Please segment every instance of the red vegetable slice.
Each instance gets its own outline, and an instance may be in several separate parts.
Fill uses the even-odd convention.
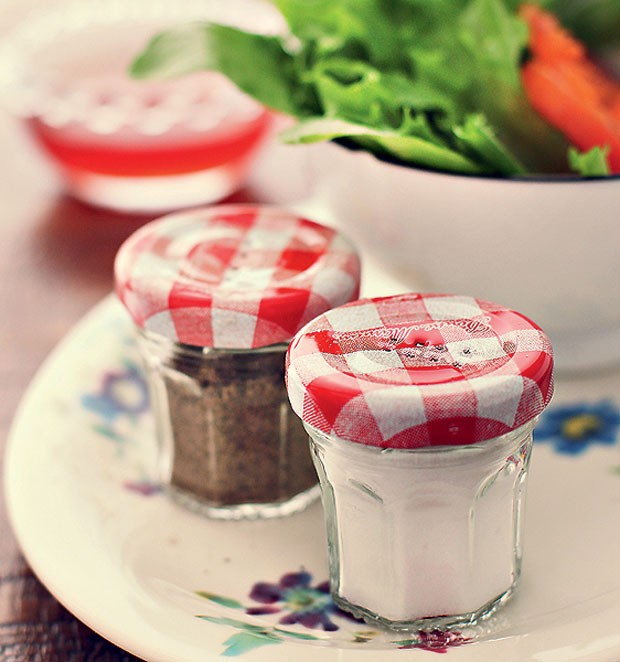
[[[610,170],[614,173],[620,173],[620,83],[607,74],[589,58],[583,45],[565,30],[553,15],[532,4],[525,4],[520,9],[520,15],[526,22],[530,31],[529,45],[532,57],[522,67],[521,76],[527,97],[535,110],[549,123],[563,133],[572,144],[583,152],[597,146],[609,148],[608,159]]]

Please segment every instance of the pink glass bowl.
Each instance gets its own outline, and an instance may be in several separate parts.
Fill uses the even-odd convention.
[[[201,72],[176,79],[140,81],[129,78],[128,65],[156,32],[187,21],[211,19],[241,25],[246,22],[270,29],[276,18],[260,3],[236,0],[227,3],[182,1],[166,2],[139,0],[85,0],[57,5],[29,17],[11,33],[0,54],[0,80],[9,109],[24,121],[32,137],[57,168],[68,192],[77,198],[94,205],[132,212],[157,212],[217,201],[241,187],[254,157],[269,133],[272,115],[216,72]]]

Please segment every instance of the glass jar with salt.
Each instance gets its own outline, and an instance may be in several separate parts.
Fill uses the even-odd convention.
[[[138,328],[138,339],[151,392],[157,433],[161,480],[174,500],[209,516],[226,519],[282,516],[302,509],[318,496],[319,491],[304,429],[290,408],[284,383],[285,352],[290,338],[309,320],[328,309],[358,297],[360,265],[356,251],[342,235],[329,228],[274,207],[250,205],[220,205],[167,216],[143,226],[122,245],[115,260],[116,291]]]
[[[521,573],[524,502],[534,423],[553,395],[552,351],[545,333],[525,316],[501,306],[464,296],[409,294],[351,303],[327,312],[308,324],[291,342],[287,362],[287,384],[292,407],[306,424],[321,484],[328,539],[331,589],[337,604],[360,618],[396,629],[442,629],[480,622],[513,594]]]

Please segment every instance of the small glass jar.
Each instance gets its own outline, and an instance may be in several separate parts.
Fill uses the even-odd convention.
[[[158,440],[160,477],[171,497],[187,507],[215,518],[232,519],[287,515],[303,509],[320,494],[303,425],[290,409],[284,381],[285,354],[290,336],[316,314],[357,297],[359,285],[359,259],[350,244],[337,232],[279,209],[246,205],[224,205],[171,215],[148,224],[132,235],[119,250],[115,265],[117,291],[138,327],[138,340],[151,393]]]
[[[289,398],[310,436],[313,456],[320,480],[327,528],[331,591],[338,606],[373,623],[396,629],[441,629],[474,624],[488,617],[515,592],[521,572],[524,502],[535,420],[552,397],[552,352],[546,336],[535,324],[513,311],[468,297],[411,294],[352,303],[317,317],[294,338],[289,349],[287,376]]]
[[[329,535],[330,579],[336,603],[343,609],[394,628],[424,627],[445,627],[478,621],[510,597],[520,577],[522,552],[522,520],[527,472],[530,458],[533,426],[531,422],[511,433],[474,445],[413,449],[385,449],[349,442],[308,427],[314,456],[321,483],[328,487],[324,493],[325,516],[330,523]]]
[[[140,331],[139,342],[151,391],[159,439],[160,471],[176,501],[206,512],[212,516],[230,518],[289,514],[301,510],[318,497],[317,477],[308,448],[307,435],[290,408],[284,385],[284,360],[287,344],[279,344],[252,350],[211,349],[175,343],[159,335]]]

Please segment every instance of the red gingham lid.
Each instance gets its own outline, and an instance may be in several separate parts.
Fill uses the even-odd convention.
[[[137,325],[181,343],[205,347],[246,349],[286,342],[307,322],[324,311],[358,297],[360,272],[359,258],[349,242],[333,230],[278,208],[253,205],[221,205],[169,215],[145,225],[127,239],[118,252],[115,263],[116,291]]]
[[[523,315],[495,304],[463,296],[406,294],[392,297],[360,300],[326,312],[305,326],[292,340],[287,357],[287,385],[292,408],[306,423],[322,432],[347,440],[380,447],[411,448],[439,445],[462,445],[493,438],[521,426],[541,413],[552,397],[552,347],[543,331]]]

